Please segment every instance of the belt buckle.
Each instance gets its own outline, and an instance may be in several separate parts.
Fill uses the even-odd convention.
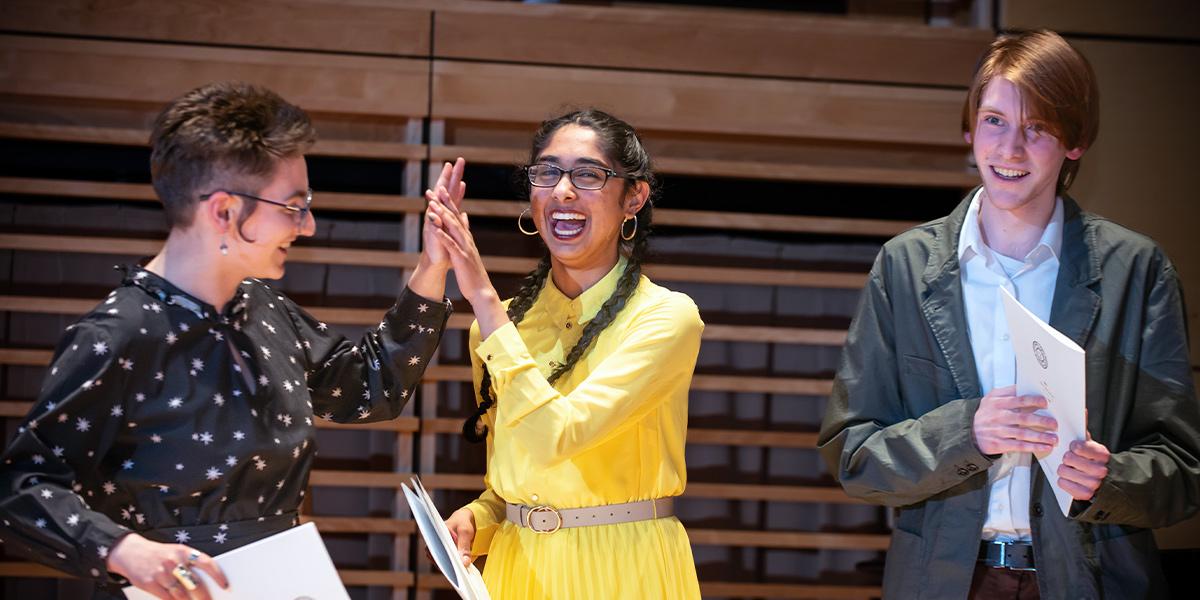
[[[998,545],[1000,549],[1000,554],[998,563],[991,568],[1002,568],[1014,571],[1019,571],[1036,572],[1036,567],[1032,568],[1026,567],[1017,567],[1009,565],[1007,559],[1007,547],[1019,545],[1018,544],[1006,541],[992,541],[991,543]]]
[[[545,505],[540,505],[530,508],[525,518],[527,527],[536,534],[551,534],[559,530],[563,524],[563,520],[561,515],[558,510],[553,507]],[[556,517],[556,523],[553,528],[540,530],[535,528],[532,521],[533,515],[540,512],[551,513]]]

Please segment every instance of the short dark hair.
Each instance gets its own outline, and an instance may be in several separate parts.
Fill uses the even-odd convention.
[[[1068,149],[1091,147],[1099,133],[1099,93],[1095,74],[1087,59],[1056,33],[1047,29],[1000,36],[991,45],[982,58],[972,81],[963,110],[962,131],[973,133],[983,90],[995,78],[1006,78],[1019,89],[1026,110]],[[1060,194],[1070,187],[1081,161],[1067,158],[1060,170],[1057,189]]]
[[[265,185],[279,160],[301,156],[315,143],[316,133],[307,114],[268,89],[242,82],[219,82],[205,85],[190,91],[170,103],[156,118],[150,140],[152,149],[150,162],[153,187],[164,206],[169,228],[187,227],[191,224],[194,212],[192,208],[199,200],[199,195],[222,189],[256,191]],[[250,203],[242,213],[239,224],[252,213],[256,203]]]

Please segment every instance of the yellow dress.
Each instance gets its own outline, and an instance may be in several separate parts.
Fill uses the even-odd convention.
[[[573,368],[552,386],[546,382],[553,362],[561,362],[587,324],[614,290],[626,263],[623,258],[603,279],[572,301],[548,281],[518,328],[509,322],[480,343],[478,324],[472,326],[470,344],[476,390],[486,361],[498,403],[486,414],[488,463],[485,492],[467,507],[473,512],[477,530],[473,552],[489,554],[483,577],[494,599],[681,599],[701,597],[687,532],[675,517],[609,525],[563,529],[551,534],[539,534],[505,520],[505,502],[566,508],[588,507],[681,495],[686,485],[685,444],[689,388],[704,326],[693,300],[642,278],[626,306]]]

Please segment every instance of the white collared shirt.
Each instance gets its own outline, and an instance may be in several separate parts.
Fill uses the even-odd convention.
[[[1053,214],[1036,246],[1021,260],[1009,258],[990,249],[983,241],[980,225],[981,188],[971,201],[959,238],[958,252],[968,330],[978,376],[983,392],[1015,383],[1015,360],[999,289],[1006,288],[1028,309],[1044,321],[1048,321],[1060,262],[1063,221],[1063,201],[1058,197]],[[1027,453],[1006,453],[988,469],[990,492],[987,514],[981,538],[1031,541],[1029,510],[1032,455]]]

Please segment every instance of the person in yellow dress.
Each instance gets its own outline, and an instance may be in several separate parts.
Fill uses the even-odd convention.
[[[587,109],[544,122],[535,135],[527,175],[530,206],[517,221],[523,233],[540,235],[548,251],[515,298],[502,303],[487,276],[471,236],[467,215],[452,208],[465,188],[429,192],[431,218],[449,251],[459,287],[476,312],[469,343],[479,410],[463,425],[466,438],[487,443],[486,491],[475,501],[453,513],[446,522],[466,562],[488,553],[483,577],[490,594],[497,599],[583,599],[700,598],[700,592],[688,536],[673,511],[673,499],[684,492],[688,392],[704,326],[690,297],[654,284],[641,274],[652,210],[651,197],[655,181],[649,158],[632,126],[604,112]]]

